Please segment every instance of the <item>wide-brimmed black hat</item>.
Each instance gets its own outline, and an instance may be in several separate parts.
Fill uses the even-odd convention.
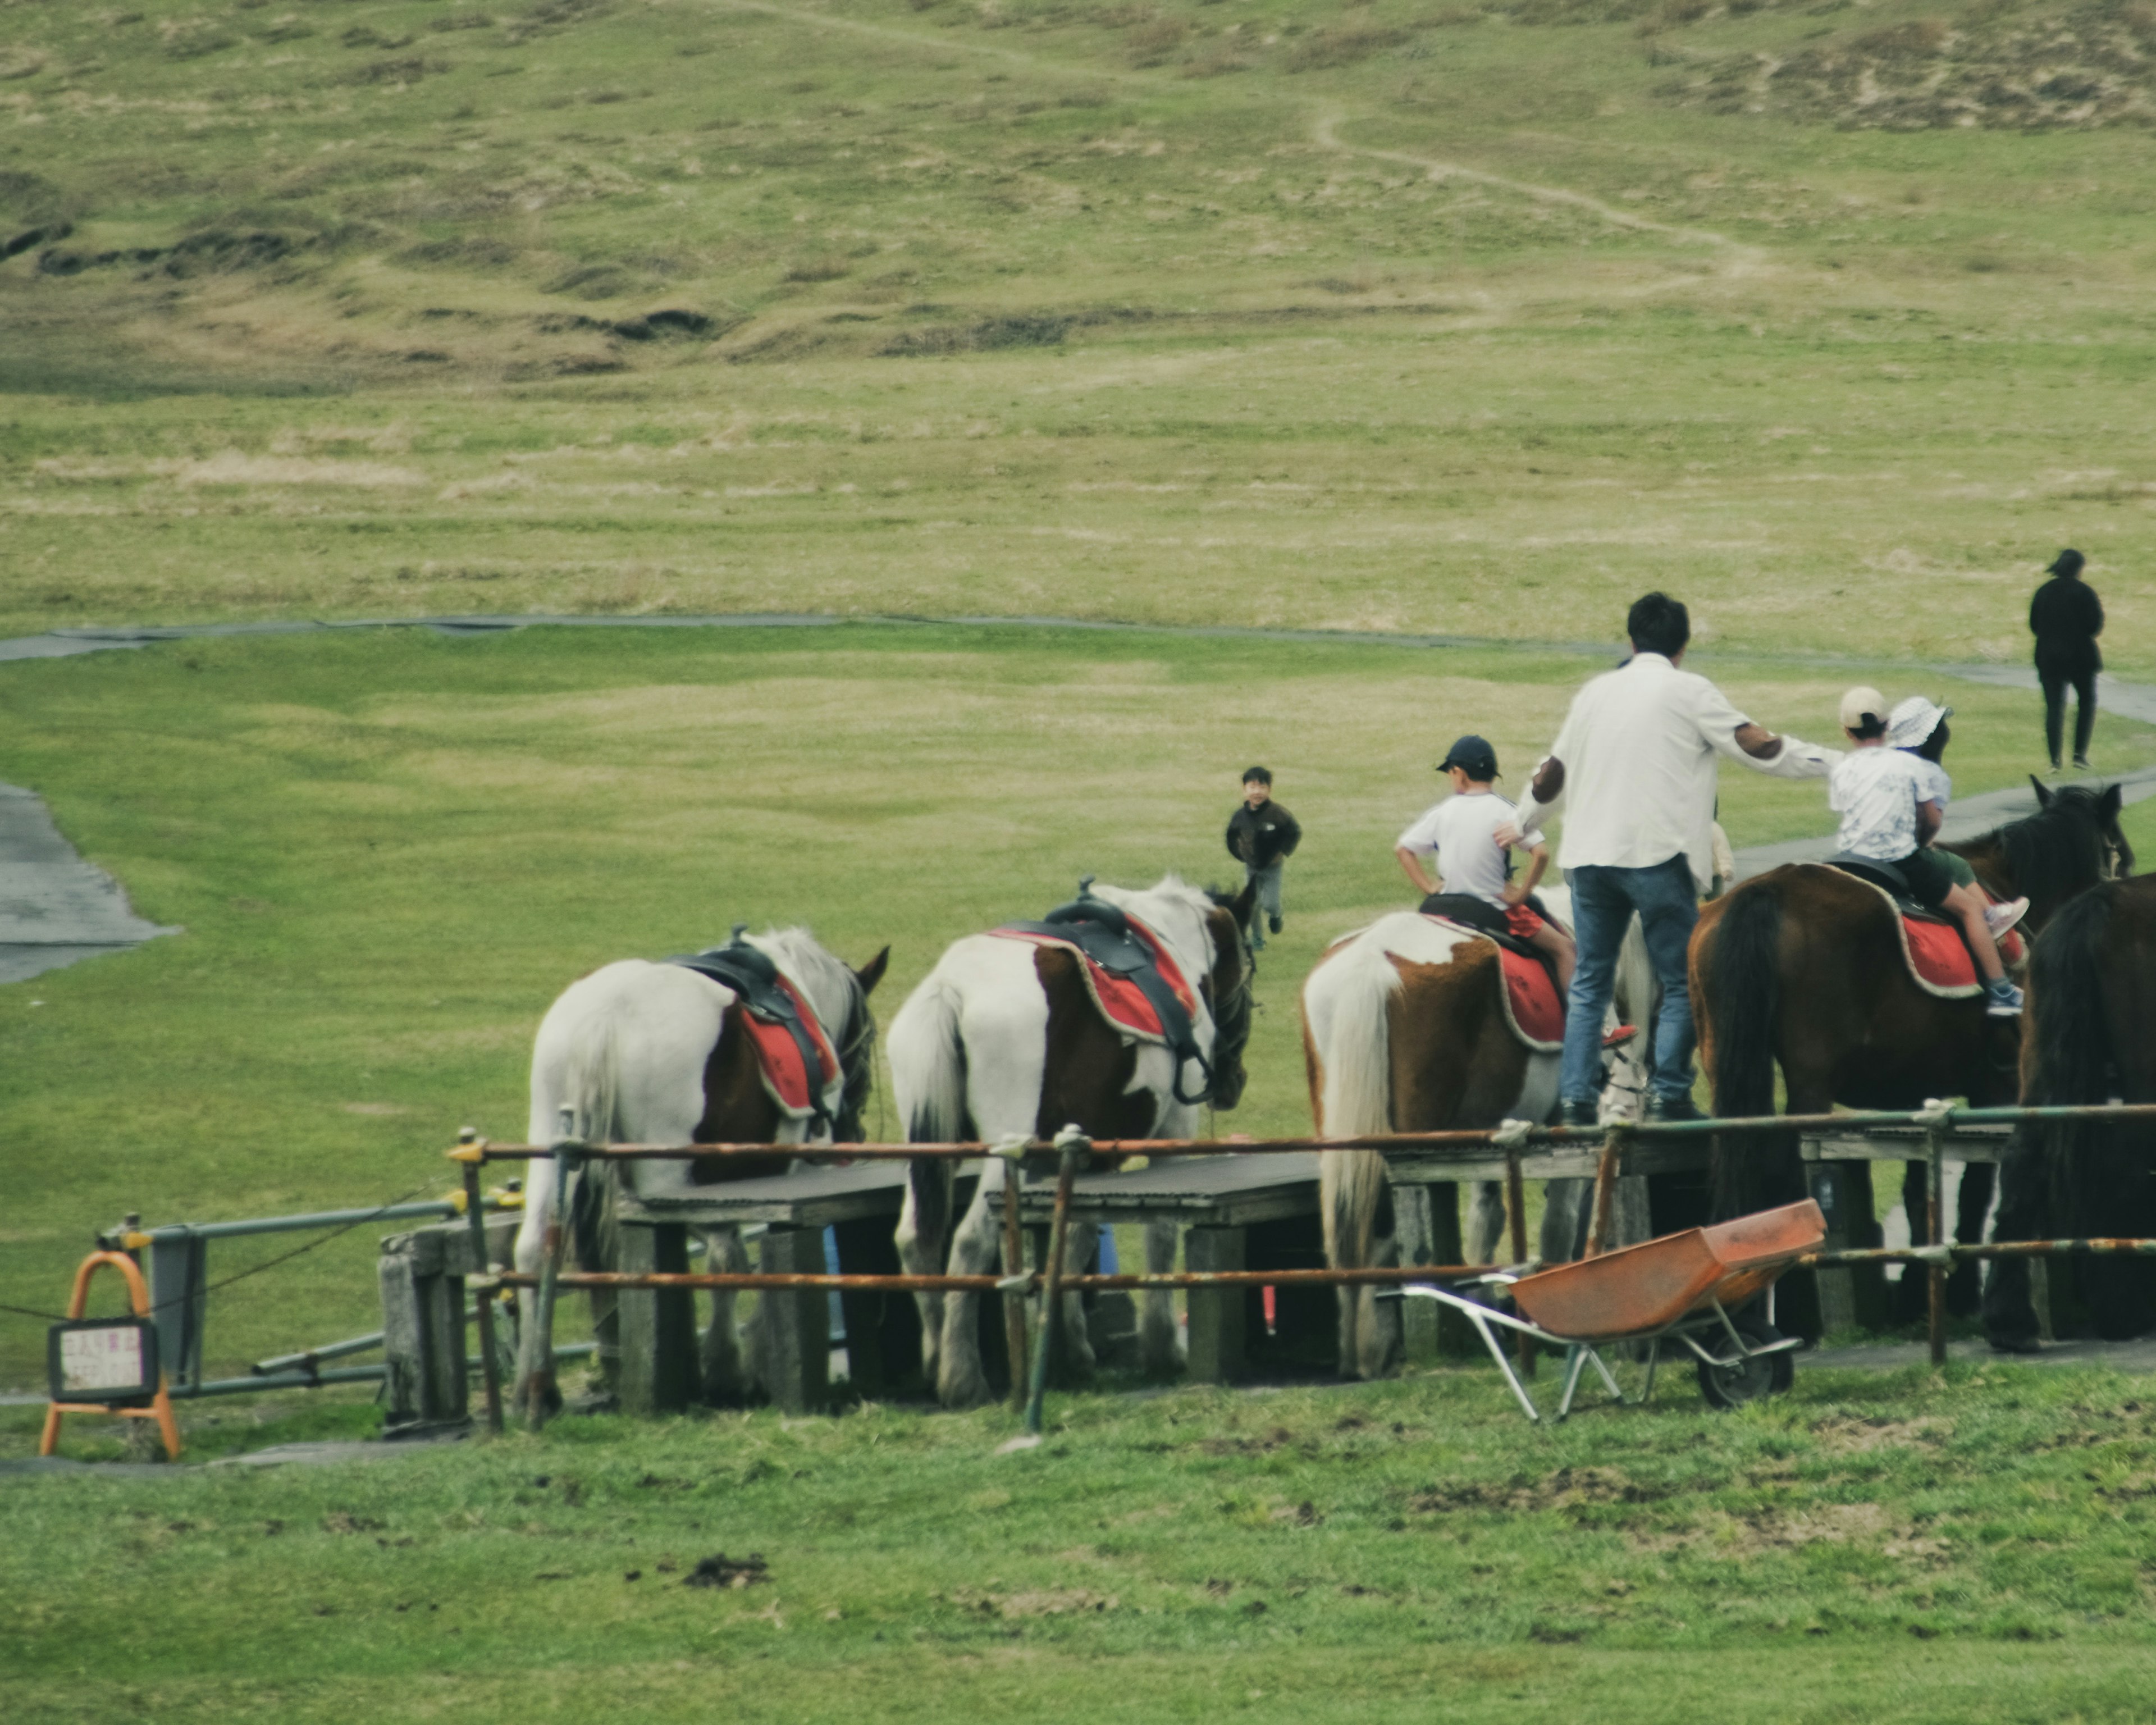
[[[2048,567],[2046,572],[2068,577],[2077,577],[2087,562],[2083,556],[2077,549],[2067,548],[2062,550]]]
[[[1435,770],[1443,773],[1456,766],[1465,771],[1471,779],[1479,782],[1492,780],[1498,776],[1496,758],[1492,746],[1479,735],[1467,734],[1456,739]]]

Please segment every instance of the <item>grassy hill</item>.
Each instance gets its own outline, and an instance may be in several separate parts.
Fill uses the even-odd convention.
[[[1789,650],[1888,641],[1920,654],[2019,657],[2024,588],[2057,543],[2081,543],[2112,611],[2115,663],[2149,668],[2156,435],[2146,403],[2156,9],[2143,5],[1702,4],[1700,0],[1119,5],[554,0],[528,7],[239,0],[238,4],[0,8],[0,628],[248,614],[607,608],[1053,613],[1572,637],[1650,583],[1692,598],[1707,639]]]

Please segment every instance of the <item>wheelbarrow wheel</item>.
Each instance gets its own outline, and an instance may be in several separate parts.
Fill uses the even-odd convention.
[[[1789,1390],[1794,1381],[1793,1354],[1787,1350],[1769,1354],[1758,1354],[1726,1364],[1716,1364],[1702,1360],[1697,1363],[1697,1372],[1702,1394],[1710,1406],[1727,1410]],[[1732,1324],[1748,1348],[1757,1348],[1784,1339],[1778,1331],[1760,1318],[1747,1315],[1732,1317]],[[1726,1346],[1727,1336],[1718,1338]]]

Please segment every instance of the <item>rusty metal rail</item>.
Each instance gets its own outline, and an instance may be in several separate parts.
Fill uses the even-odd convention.
[[[1062,1291],[1197,1289],[1273,1286],[1388,1286],[1476,1277],[1490,1266],[1455,1266],[1066,1276],[1059,1247],[1075,1171],[1086,1156],[1114,1159],[1280,1154],[1363,1148],[1440,1160],[1447,1152],[1503,1153],[1516,1259],[1525,1260],[1521,1156],[1529,1145],[1599,1149],[1590,1255],[1604,1246],[1619,1147],[1631,1141],[1671,1141],[1770,1132],[1859,1132],[1873,1128],[1921,1128],[1929,1172],[1926,1245],[1809,1253],[1796,1261],[1800,1267],[1828,1268],[1897,1262],[1924,1266],[1928,1275],[1931,1358],[1944,1363],[1946,1266],[1958,1260],[2083,1255],[2156,1255],[2156,1240],[2089,1239],[1964,1245],[1942,1240],[1941,1178],[1947,1142],[1956,1127],[2076,1122],[2156,1124],[2156,1103],[1960,1108],[1937,1102],[1924,1108],[1567,1127],[1509,1122],[1500,1127],[1334,1138],[1091,1140],[1069,1127],[1053,1141],[773,1146],[769,1144],[590,1145],[567,1137],[554,1145],[495,1144],[470,1136],[448,1155],[464,1165],[468,1189],[476,1185],[476,1168],[488,1162],[554,1160],[558,1186],[577,1163],[770,1158],[775,1147],[808,1162],[986,1158],[1042,1168],[1053,1158],[1058,1170],[1055,1243],[1043,1269],[1003,1276],[783,1273],[624,1273],[570,1271],[561,1260],[565,1240],[552,1228],[548,1260],[539,1276],[508,1273],[477,1280],[483,1327],[490,1327],[492,1297],[503,1287],[536,1288],[541,1328],[549,1330],[552,1299],[558,1288],[736,1291],[763,1290],[1001,1293],[1010,1301],[1038,1292],[1042,1307],[1029,1361],[1033,1382],[1025,1408],[1029,1431],[1038,1433],[1050,1330],[1055,1301]],[[499,1430],[502,1403],[491,1348],[487,1349],[489,1424]],[[535,1385],[520,1385],[519,1403],[537,1410]],[[1023,1319],[1009,1312],[1014,1340],[1023,1335]]]

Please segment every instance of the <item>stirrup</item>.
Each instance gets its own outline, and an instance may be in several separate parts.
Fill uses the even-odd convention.
[[[1637,1038],[1640,1033],[1640,1027],[1630,1024],[1621,1024],[1609,1030],[1603,1037],[1601,1045],[1604,1051],[1613,1050],[1622,1046]]]

